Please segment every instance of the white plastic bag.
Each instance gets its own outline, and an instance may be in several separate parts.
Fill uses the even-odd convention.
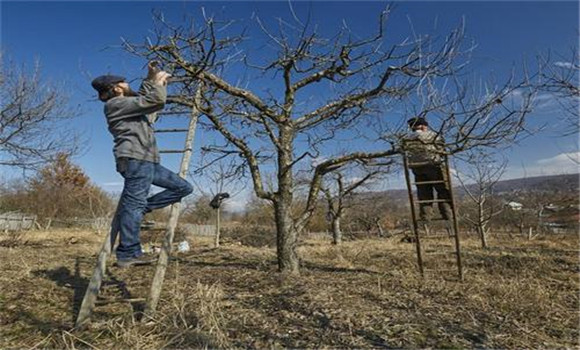
[[[188,252],[190,250],[190,246],[188,242],[189,241],[184,240],[178,244],[178,252]]]

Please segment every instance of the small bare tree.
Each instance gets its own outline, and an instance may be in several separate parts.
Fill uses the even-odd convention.
[[[58,154],[72,154],[79,150],[78,134],[67,128],[65,122],[76,116],[77,112],[68,104],[68,100],[62,87],[48,84],[41,79],[40,66],[37,64],[32,72],[17,68],[11,63],[6,61],[4,56],[0,55],[2,62],[0,69],[0,166],[6,166],[28,168],[38,166],[56,158]]]
[[[330,38],[323,37],[314,25],[295,16],[292,10],[290,21],[278,20],[279,29],[274,33],[258,16],[254,18],[267,43],[252,60],[252,54],[258,51],[245,38],[243,29],[238,30],[233,22],[221,22],[207,15],[200,26],[190,24],[178,26],[167,23],[161,15],[156,16],[154,35],[143,44],[125,43],[126,50],[148,60],[155,59],[174,69],[174,81],[168,101],[178,110],[198,107],[207,119],[209,127],[218,132],[227,141],[219,151],[223,154],[236,154],[244,161],[251,176],[255,193],[260,198],[270,201],[274,207],[277,236],[278,270],[293,273],[299,272],[299,259],[296,252],[298,234],[308,223],[318,202],[322,179],[325,175],[353,162],[366,162],[398,154],[398,149],[379,139],[378,131],[387,123],[400,125],[400,117],[393,118],[395,107],[400,104],[418,106],[408,112],[415,116],[438,115],[441,119],[441,131],[449,135],[451,152],[472,147],[494,145],[517,136],[523,129],[525,117],[530,111],[531,94],[521,94],[525,97],[517,103],[503,103],[525,86],[510,79],[503,85],[486,86],[482,93],[469,88],[459,81],[458,71],[465,65],[472,46],[465,47],[463,24],[443,38],[422,35],[407,39],[398,44],[388,43],[385,37],[385,26],[392,9],[388,8],[379,14],[375,34],[361,38],[350,31],[346,25]],[[300,212],[293,214],[296,172],[307,173],[310,179],[306,203]],[[201,83],[203,96],[201,105],[196,105],[192,96]],[[338,135],[348,135],[349,139],[366,140],[366,143],[339,143]],[[268,172],[273,174],[273,186],[267,186],[263,180]],[[389,136],[382,138],[395,144],[397,136],[391,127]],[[321,159],[313,169],[304,165],[313,159]],[[231,71],[245,72],[243,77],[233,77]],[[456,89],[449,89],[453,82]]]
[[[462,215],[464,219],[476,228],[481,240],[482,249],[488,247],[487,239],[490,228],[489,224],[491,220],[503,211],[503,206],[493,203],[492,198],[494,192],[494,188],[504,174],[507,164],[506,160],[499,162],[493,159],[492,154],[481,152],[474,152],[465,158],[468,168],[464,171],[456,173],[456,177],[475,209],[475,218],[468,215]]]
[[[245,189],[241,169],[233,159],[221,159],[217,161],[211,161],[207,164],[203,164],[190,174],[192,181],[205,198],[212,198],[211,200],[204,203],[214,209],[215,213],[215,225],[214,247],[220,247],[221,225],[221,213],[223,205],[227,203],[225,199],[234,197],[238,195]]]
[[[379,175],[381,171],[376,170],[368,172],[359,178],[345,179],[344,172],[338,171],[327,175],[326,184],[321,185],[321,189],[327,202],[327,214],[330,224],[333,240],[333,244],[337,245],[342,243],[342,238],[341,221],[349,207],[349,201],[355,193],[356,190],[360,188]]]

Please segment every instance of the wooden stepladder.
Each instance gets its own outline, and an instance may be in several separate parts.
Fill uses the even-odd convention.
[[[111,225],[111,229],[108,233],[98,255],[97,264],[90,281],[84,297],[74,327],[79,328],[85,325],[89,322],[99,294],[106,272],[106,268],[108,257],[110,256],[119,232],[117,216],[118,212],[116,212]],[[166,226],[165,232],[165,236],[157,262],[156,270],[153,279],[149,295],[146,301],[145,313],[148,314],[155,312],[159,299],[168,263],[176,227],[180,212],[180,203],[176,203],[171,206],[169,219]],[[179,176],[183,178],[186,176],[191,158],[197,123],[200,114],[197,108],[193,107],[191,111],[188,128],[178,129],[158,129],[154,131],[157,133],[169,133],[186,132],[184,150],[160,150],[160,153],[182,153]],[[195,106],[198,106],[201,98],[201,92],[198,87],[195,97]]]
[[[408,191],[411,211],[412,224],[415,238],[418,267],[422,277],[427,271],[438,272],[444,272],[436,269],[425,269],[424,255],[431,255],[443,256],[448,255],[455,255],[458,276],[459,280],[463,281],[463,272],[461,256],[457,214],[449,168],[448,155],[442,155],[445,174],[444,179],[439,181],[413,182],[411,178],[409,169],[415,166],[423,165],[427,163],[409,163],[408,155],[406,151],[402,152],[405,177]],[[425,203],[432,204],[446,202],[450,205],[452,212],[452,221],[447,234],[429,234],[427,223],[424,223],[424,236],[420,232],[416,205]],[[421,185],[424,184],[445,184],[449,190],[450,194],[450,199],[416,200],[413,192],[413,185]],[[453,250],[429,249],[421,242],[435,239],[453,239]],[[445,221],[445,218],[437,218],[433,220]]]

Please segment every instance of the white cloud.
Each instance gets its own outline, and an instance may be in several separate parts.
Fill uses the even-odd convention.
[[[573,174],[580,173],[580,151],[574,152],[565,152],[552,157],[538,160],[529,165],[522,167],[510,167],[507,172],[505,178],[511,178],[541,176],[552,175]]]
[[[573,63],[569,62],[568,62],[556,61],[558,62],[554,62],[554,66],[561,67],[559,68],[574,69],[579,69]]]
[[[573,169],[578,172],[578,167],[580,163],[580,151],[576,152],[572,152],[562,153],[554,157],[545,159],[538,160],[537,163],[538,165],[551,167],[556,168]]]
[[[552,107],[558,103],[556,97],[553,93],[541,92],[533,96],[533,101],[535,110],[544,110],[548,107]],[[525,101],[527,97],[526,92],[521,89],[519,89],[511,92],[506,98],[504,102],[510,105],[517,106],[521,106]]]

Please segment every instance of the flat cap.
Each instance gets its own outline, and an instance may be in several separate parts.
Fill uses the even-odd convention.
[[[429,125],[425,118],[420,117],[416,117],[408,120],[407,122],[410,128],[416,127],[422,125],[427,126]]]
[[[126,81],[125,77],[112,75],[103,75],[94,79],[91,84],[94,89],[100,94],[105,92],[109,90],[113,85],[117,83]]]

